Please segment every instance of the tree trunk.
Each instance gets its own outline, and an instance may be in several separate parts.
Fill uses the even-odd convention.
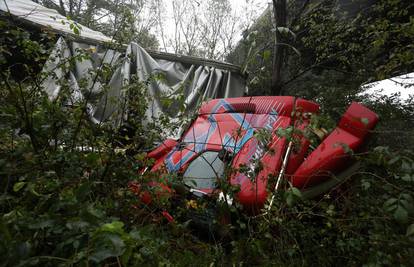
[[[273,56],[272,69],[272,76],[271,95],[280,95],[282,92],[282,73],[281,73],[285,57],[286,51],[286,47],[279,44],[283,42],[283,35],[278,31],[278,27],[286,27],[287,21],[287,15],[286,0],[273,0],[273,12],[274,16],[275,36],[274,50]]]

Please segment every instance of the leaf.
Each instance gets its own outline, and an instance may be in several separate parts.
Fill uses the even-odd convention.
[[[342,148],[346,154],[348,154],[353,155],[353,151],[348,144],[338,142],[334,144],[333,147],[342,147]]]
[[[366,180],[362,180],[361,183],[362,188],[365,190],[369,189],[371,187],[371,183],[370,182]]]
[[[84,208],[83,208],[80,214],[82,219],[83,220],[90,223],[96,223],[100,221],[104,216],[105,215],[103,211],[100,209],[98,209],[91,204]]]
[[[78,201],[83,201],[89,195],[91,190],[89,184],[90,183],[83,183],[75,190],[75,194]]]
[[[293,205],[298,199],[302,198],[302,194],[301,194],[300,190],[294,187],[291,187],[285,192],[286,202],[289,207],[293,206]]]
[[[407,227],[406,236],[410,236],[414,235],[414,224],[412,224]]]
[[[293,194],[288,194],[286,197],[286,202],[289,207],[293,206],[294,200],[293,196],[291,195]]]
[[[301,192],[298,188],[294,187],[292,187],[291,190],[292,190],[292,194],[298,197],[298,198],[302,198],[302,196]]]
[[[265,50],[263,53],[263,58],[266,62],[271,56],[271,51],[269,50]]]
[[[85,155],[85,159],[88,164],[91,165],[97,164],[97,163],[99,159],[99,155],[97,153],[93,152],[92,152]]]
[[[383,204],[385,210],[390,212],[394,210],[396,208],[396,204],[398,200],[395,198],[391,198],[387,200],[384,204],[384,206]]]
[[[19,182],[15,184],[14,183],[13,190],[15,192],[17,192],[21,190],[26,184],[26,182]]]
[[[396,220],[401,223],[406,223],[408,219],[408,214],[407,210],[406,210],[401,206],[397,206],[397,208],[394,213],[394,215],[393,215]]]
[[[66,223],[65,226],[70,230],[83,230],[87,228],[90,224],[89,223],[84,221],[79,220],[77,221],[71,221]]]
[[[122,233],[124,232],[122,228],[123,228],[124,224],[122,222],[118,221],[114,221],[111,223],[109,223],[102,225],[100,229],[103,231],[107,232],[116,233]]]
[[[118,250],[122,250],[125,246],[125,244],[121,237],[119,235],[115,234],[108,234],[106,237],[108,238],[114,247],[115,248]]]
[[[286,35],[290,34],[293,38],[294,39],[296,39],[296,35],[293,31],[286,27],[277,27],[277,30],[281,33]]]
[[[403,176],[402,175],[402,180],[409,182],[413,182],[414,180],[414,175],[406,174]]]
[[[98,263],[101,262],[106,259],[111,257],[115,257],[121,255],[119,252],[112,249],[102,249],[92,254],[90,257],[91,260]]]
[[[76,35],[80,35],[80,32],[78,27],[74,27],[73,30],[73,31]]]
[[[29,184],[28,187],[28,188],[30,192],[31,193],[35,196],[39,197],[42,196],[42,195],[38,193],[35,189],[35,186],[33,184]]]
[[[411,167],[410,163],[404,160],[402,163],[401,168],[402,171],[409,172],[411,171]]]
[[[54,225],[54,221],[50,219],[46,219],[29,225],[29,229],[44,229],[52,227]]]
[[[367,118],[362,118],[360,119],[361,121],[364,125],[368,125],[369,123],[369,119]]]
[[[390,160],[389,160],[388,164],[391,165],[392,165],[399,161],[401,159],[399,158],[401,157],[397,156],[395,157]]]
[[[296,48],[293,46],[288,46],[293,49],[295,53],[299,56],[301,56],[301,52]]]

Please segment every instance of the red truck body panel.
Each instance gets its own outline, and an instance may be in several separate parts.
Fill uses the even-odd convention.
[[[156,159],[151,171],[159,171],[164,168],[168,172],[184,174],[190,164],[207,151],[220,152],[224,151],[233,155],[232,159],[229,163],[236,171],[227,179],[231,185],[241,187],[235,199],[247,209],[257,209],[262,208],[267,198],[269,190],[273,185],[269,183],[270,177],[278,175],[287,149],[287,139],[276,134],[277,129],[293,126],[298,129],[304,130],[309,124],[309,113],[318,113],[319,107],[316,103],[291,96],[260,96],[258,97],[249,97],[218,99],[212,100],[202,105],[196,118],[178,141],[167,140],[147,156]],[[343,116],[336,129],[331,132],[314,151],[307,155],[310,142],[302,135],[295,136],[299,141],[299,145],[289,156],[285,177],[290,181],[293,186],[300,188],[306,188],[322,182],[348,166],[350,162],[350,156],[347,152],[348,148],[352,150],[358,150],[364,142],[370,130],[374,128],[378,120],[378,116],[372,111],[358,103],[352,103]],[[256,137],[256,133],[261,129],[265,129],[271,133],[271,140],[266,144],[261,143]],[[196,188],[209,194],[216,188]],[[261,170],[256,168],[258,161],[262,166]],[[237,171],[242,168],[248,171]]]

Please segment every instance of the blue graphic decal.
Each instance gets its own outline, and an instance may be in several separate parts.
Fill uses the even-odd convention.
[[[237,138],[237,142],[229,133],[226,133],[222,140],[223,148],[237,154],[240,150],[249,139],[253,137],[254,133],[254,129],[248,121],[245,115],[234,113],[234,108],[226,100],[222,99],[212,108],[211,114],[206,118],[209,123],[209,129],[205,132],[198,131],[198,134],[193,136],[186,136],[183,142],[190,144],[194,144],[194,148],[191,150],[183,151],[176,148],[169,153],[165,160],[166,167],[170,172],[177,171],[193,157],[197,153],[204,151],[210,138],[214,134],[218,127],[218,124],[216,118],[216,114],[221,107],[226,111],[230,111],[229,115],[237,122],[242,130],[246,131],[243,137]],[[269,120],[265,126],[265,128],[272,128],[272,126],[278,116],[276,111],[272,110],[269,117]],[[173,157],[177,153],[182,153],[178,162],[174,164]]]

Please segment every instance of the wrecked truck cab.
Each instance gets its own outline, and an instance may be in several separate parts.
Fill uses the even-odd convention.
[[[379,116],[359,103],[352,103],[343,116],[336,128],[325,136],[316,148],[310,150],[310,142],[303,133],[310,123],[310,115],[319,113],[319,105],[310,101],[290,96],[259,96],[257,97],[248,97],[217,99],[207,102],[200,107],[197,117],[183,134],[179,140],[168,139],[147,155],[156,161],[149,171],[155,172],[162,171],[181,174],[183,184],[195,195],[210,195],[219,192],[218,184],[224,182],[239,188],[234,200],[241,204],[247,210],[260,211],[273,190],[276,176],[282,177],[295,187],[304,190],[320,185],[348,167],[352,163],[348,150],[357,151],[365,142],[368,134],[376,125]],[[295,138],[295,149],[288,149],[292,141],[277,132],[288,127],[296,129],[290,139]],[[267,138],[259,138],[260,130],[268,133]]]

